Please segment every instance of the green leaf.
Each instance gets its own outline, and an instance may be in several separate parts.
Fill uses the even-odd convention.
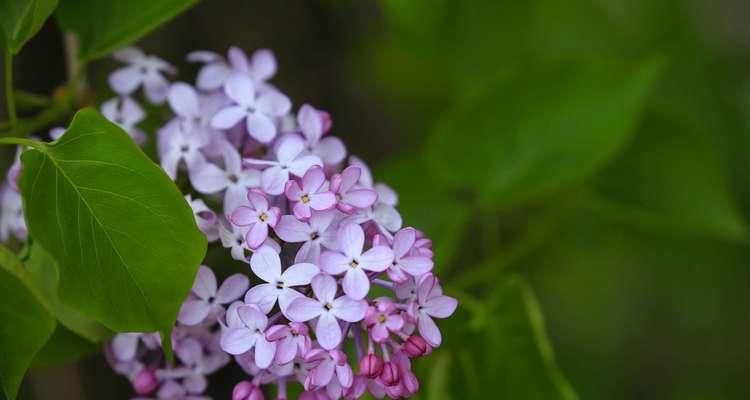
[[[116,331],[170,331],[182,302],[189,291],[198,267],[206,251],[206,238],[197,228],[190,208],[177,188],[164,172],[145,155],[122,130],[91,108],[78,112],[62,138],[50,144],[39,144],[22,154],[23,173],[20,182],[27,222],[32,237],[55,258],[59,267],[58,297],[66,305]]]
[[[602,211],[645,227],[667,231],[709,235],[723,239],[740,241],[747,239],[747,227],[729,182],[729,175],[716,142],[709,133],[664,114],[654,114],[647,116],[632,145],[595,180],[595,188],[601,197],[596,205]]]
[[[662,63],[653,60],[634,65],[603,61],[545,64],[537,64],[518,71],[485,88],[482,94],[469,98],[445,116],[437,128],[429,145],[430,161],[438,176],[455,188],[476,191],[484,204],[514,205],[534,200],[586,179],[618,153],[633,132]]]
[[[80,336],[58,323],[54,332],[51,337],[41,350],[36,355],[33,362],[33,367],[63,364],[74,362],[84,357],[95,354],[101,350],[101,345],[90,341]]]
[[[18,53],[25,43],[36,34],[53,11],[57,5],[58,0],[0,0],[0,33],[6,47],[14,54]]]
[[[577,399],[577,395],[556,365],[555,358],[545,331],[544,321],[537,302],[530,288],[520,276],[510,275],[499,282],[486,302],[484,315],[475,318],[470,322],[471,332],[459,337],[451,337],[458,333],[450,331],[444,336],[450,341],[457,356],[456,373],[451,375],[454,398],[484,398],[531,399]]]
[[[84,316],[79,312],[64,305],[58,298],[57,291],[59,276],[58,268],[54,259],[36,243],[32,243],[30,247],[29,256],[25,263],[29,275],[34,279],[34,283],[40,290],[50,307],[55,318],[69,330],[85,338],[91,342],[98,343],[108,339],[112,333],[96,322]],[[62,327],[58,326],[56,333],[60,331]]]
[[[78,33],[80,40],[79,59],[86,60],[101,57],[140,38],[150,31],[169,20],[196,3],[199,0],[162,0],[158,1],[146,0],[61,0],[57,13],[58,20],[63,29]]]
[[[0,385],[7,399],[14,399],[24,375],[38,351],[43,347],[52,334],[55,328],[55,321],[42,303],[38,293],[34,291],[29,277],[18,258],[6,247],[0,245],[0,292],[2,296],[0,303],[0,318],[2,322],[0,326]]]

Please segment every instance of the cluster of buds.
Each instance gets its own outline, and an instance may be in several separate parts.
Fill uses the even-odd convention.
[[[187,60],[201,64],[195,84],[169,81],[176,71],[169,63],[130,47],[117,53],[114,58],[127,64],[110,75],[109,83],[118,96],[102,104],[102,113],[125,130],[139,144],[148,138],[137,126],[146,116],[135,96],[142,89],[146,102],[168,105],[175,115],[156,134],[160,165],[173,180],[184,174],[191,188],[184,188],[198,226],[210,241],[227,249],[233,259],[249,264],[248,269],[226,279],[220,286],[210,267],[201,266],[189,297],[184,301],[172,337],[177,361],[171,366],[161,356],[158,336],[150,333],[118,333],[105,349],[114,370],[130,378],[138,398],[201,399],[206,389],[206,376],[227,364],[231,357],[249,376],[234,387],[232,400],[260,400],[272,393],[286,400],[288,384],[302,384],[304,399],[358,399],[367,393],[376,397],[406,398],[418,392],[419,384],[411,366],[411,360],[428,354],[443,341],[435,320],[449,317],[456,310],[457,300],[444,294],[433,270],[432,242],[418,229],[402,226],[397,194],[387,185],[375,182],[368,166],[357,157],[348,156],[342,140],[330,135],[332,120],[328,113],[305,103],[293,114],[291,100],[268,81],[276,74],[276,61],[270,50],[258,50],[249,57],[239,49],[231,47],[226,57],[207,51],[190,52]]]

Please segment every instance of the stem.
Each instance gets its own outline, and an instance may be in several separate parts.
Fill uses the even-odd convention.
[[[84,97],[87,90],[87,83],[85,73],[85,64],[81,63],[78,58],[79,50],[79,40],[77,35],[73,33],[66,33],[64,37],[64,44],[66,63],[66,67],[68,84],[74,95],[77,102],[80,104]]]
[[[2,137],[0,140],[0,144],[9,144],[25,146],[32,147],[41,150],[44,146],[41,142],[26,138],[14,137]]]
[[[11,129],[15,129],[17,125],[17,117],[15,105],[15,101],[13,87],[13,57],[10,49],[6,48],[5,57],[5,90],[8,116]]]

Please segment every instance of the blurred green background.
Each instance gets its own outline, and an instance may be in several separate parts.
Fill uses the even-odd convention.
[[[248,50],[271,47],[279,60],[279,72],[274,81],[298,106],[306,101],[333,114],[334,132],[346,142],[351,153],[370,161],[378,179],[398,189],[405,223],[423,229],[434,241],[438,273],[447,291],[461,300],[457,315],[441,323],[445,345],[430,357],[417,361],[424,399],[502,398],[515,399],[750,399],[750,246],[746,218],[750,210],[749,135],[750,4],[740,0],[496,0],[286,1],[209,0],[203,2],[140,41],[138,46],[181,67],[181,79],[192,80],[196,68],[183,60],[191,49],[225,50],[232,44]],[[128,382],[109,371],[100,355],[69,365],[32,369],[20,398],[129,398]],[[65,79],[61,36],[52,20],[16,59],[17,88],[47,94]],[[101,100],[109,96],[105,78],[117,64],[107,59],[91,64],[88,78]],[[214,398],[227,398],[236,370],[214,379]],[[13,154],[4,149],[4,165]]]

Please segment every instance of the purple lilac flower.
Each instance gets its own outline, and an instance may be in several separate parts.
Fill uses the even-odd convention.
[[[224,84],[226,95],[232,100],[234,104],[221,110],[213,117],[211,124],[213,128],[226,130],[244,121],[248,134],[259,142],[268,143],[276,136],[277,130],[274,118],[281,117],[288,113],[291,107],[291,103],[285,95],[274,91],[270,91],[258,94],[251,79],[245,75],[234,74],[228,78]]]
[[[248,291],[245,297],[245,303],[257,305],[260,310],[267,314],[278,301],[281,312],[285,314],[291,301],[303,295],[291,287],[308,285],[313,277],[321,271],[316,265],[309,263],[299,263],[292,265],[282,272],[280,255],[269,247],[261,247],[251,256],[250,265],[253,273],[265,283],[255,285]]]
[[[140,145],[144,144],[147,138],[144,132],[135,126],[145,118],[145,113],[135,100],[128,96],[121,96],[109,100],[103,103],[100,108],[103,116],[120,127]]]
[[[420,384],[412,371],[411,360],[430,354],[443,340],[435,319],[448,318],[458,306],[455,299],[444,294],[433,271],[432,241],[419,230],[402,226],[397,193],[383,183],[374,183],[369,167],[355,156],[341,166],[347,155],[342,141],[327,135],[333,126],[330,114],[306,104],[290,115],[291,102],[268,81],[277,73],[276,60],[268,50],[260,50],[247,57],[243,51],[232,46],[225,57],[205,51],[191,53],[188,60],[203,63],[195,87],[185,82],[168,83],[162,74],[173,71],[166,63],[132,49],[116,55],[128,64],[110,78],[121,96],[101,105],[107,116],[132,134],[143,115],[131,94],[142,85],[148,99],[162,93],[174,113],[157,132],[157,148],[162,169],[185,189],[198,227],[211,242],[217,239],[233,259],[249,264],[219,285],[211,268],[201,266],[171,334],[176,363],[168,365],[161,353],[160,337],[153,333],[120,333],[107,345],[105,353],[113,369],[130,380],[138,399],[206,399],[207,377],[232,360],[249,376],[234,386],[233,400],[263,400],[264,385],[275,385],[279,398],[287,398],[287,385],[298,384],[305,387],[300,399],[356,399],[365,396],[400,398],[417,394]],[[1,192],[0,240],[25,233],[20,197],[6,182]],[[20,171],[20,164],[7,177],[12,185]],[[188,181],[177,179],[180,169],[186,169]],[[127,75],[137,76],[136,82],[122,82]],[[348,357],[343,349],[352,343],[353,351]]]
[[[119,69],[112,73],[109,77],[109,81],[110,85],[115,92],[121,95],[129,95],[142,86],[147,99],[153,103],[158,104],[162,103],[166,99],[169,83],[163,74],[175,75],[176,71],[174,67],[157,57],[145,55],[141,50],[133,47],[128,47],[114,53],[114,58],[128,65]]]
[[[344,293],[355,299],[363,299],[368,293],[370,286],[370,279],[366,272],[382,272],[390,266],[393,260],[393,253],[391,249],[385,246],[376,246],[364,252],[364,233],[360,225],[349,223],[340,228],[338,235],[340,251],[327,251],[321,254],[320,261],[321,269],[330,274],[335,275],[344,274],[342,285]]]

